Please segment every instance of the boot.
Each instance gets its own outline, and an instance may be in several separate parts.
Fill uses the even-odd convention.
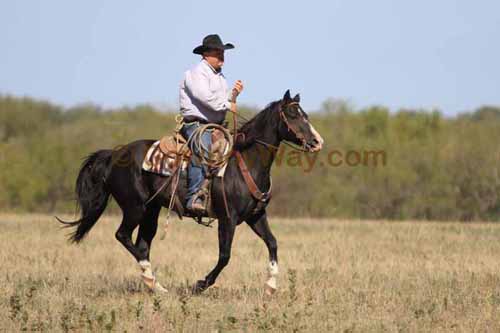
[[[195,199],[194,199],[191,205],[192,206],[188,209],[196,215],[199,216],[207,215],[206,214],[205,202],[200,198],[197,198]]]
[[[205,179],[200,188],[193,196],[192,202],[190,207],[187,207],[191,212],[198,216],[206,216],[207,214],[207,207],[209,180]]]

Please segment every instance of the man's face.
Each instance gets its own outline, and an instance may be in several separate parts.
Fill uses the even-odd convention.
[[[202,54],[204,58],[215,70],[220,70],[222,67],[224,63],[224,50],[212,49],[213,50],[208,50]]]

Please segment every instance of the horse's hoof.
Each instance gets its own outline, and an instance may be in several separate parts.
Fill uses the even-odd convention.
[[[154,291],[155,287],[157,283],[155,277],[143,273],[141,276],[143,283],[147,286],[150,291]]]
[[[275,293],[277,289],[274,287],[271,286],[267,284],[265,286],[265,293],[267,296],[271,296]]]
[[[193,289],[193,294],[198,295],[200,294],[207,289],[206,282],[203,280],[198,280],[194,286]]]
[[[142,277],[143,283],[146,285],[150,292],[159,293],[166,293],[169,291],[161,285],[156,279],[153,275],[153,277],[143,274]]]
[[[168,293],[168,290],[162,286],[159,282],[156,282],[154,286],[154,290],[153,290],[154,292],[163,293]]]

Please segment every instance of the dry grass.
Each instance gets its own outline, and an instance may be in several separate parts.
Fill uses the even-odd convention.
[[[188,331],[224,330],[331,331],[500,331],[500,225],[488,224],[367,222],[299,219],[295,220],[270,219],[279,244],[280,265],[279,292],[270,299],[262,294],[268,255],[264,245],[245,224],[238,228],[230,264],[221,275],[216,286],[200,296],[191,296],[189,287],[208,272],[215,263],[217,254],[217,229],[208,229],[187,221],[174,221],[165,240],[155,239],[153,246],[152,262],[160,280],[170,291],[167,295],[152,295],[144,289],[139,280],[139,269],[131,257],[113,237],[120,219],[112,217],[102,219],[82,245],[73,247],[65,241],[65,234],[51,217],[30,215],[26,216],[0,215],[0,258],[2,265],[0,273],[0,331],[36,330],[53,331],[156,331],[165,330]]]

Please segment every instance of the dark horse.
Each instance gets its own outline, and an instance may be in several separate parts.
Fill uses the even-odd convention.
[[[76,183],[76,194],[81,213],[80,219],[74,222],[61,222],[77,228],[70,236],[70,240],[77,243],[81,241],[94,225],[106,208],[111,194],[123,211],[123,220],[115,235],[117,240],[122,243],[138,262],[142,270],[142,277],[147,286],[154,290],[164,290],[162,286],[156,281],[151,269],[150,258],[151,243],[157,231],[158,219],[161,208],[168,206],[171,192],[166,188],[150,202],[145,204],[160,188],[165,181],[165,177],[143,171],[141,167],[146,153],[155,140],[140,140],[131,143],[117,150],[99,150],[88,156],[82,165]],[[279,146],[282,141],[287,141],[301,146],[307,151],[315,152],[321,150],[323,139],[310,123],[307,115],[299,105],[300,99],[298,94],[292,99],[288,90],[281,100],[273,102],[249,121],[243,125],[239,131],[242,135],[234,147],[235,151],[240,152],[257,187],[264,193],[271,186],[270,171]],[[243,177],[237,159],[234,154],[230,157],[222,182],[220,178],[215,178],[211,193],[213,208],[218,220],[219,257],[216,265],[203,280],[198,280],[194,288],[195,292],[200,292],[214,284],[217,277],[230,260],[232,242],[236,226],[245,221],[265,243],[269,252],[269,274],[265,289],[269,294],[276,290],[276,277],[278,272],[277,243],[270,229],[266,214],[265,204],[255,199]],[[179,198],[184,202],[186,184],[184,177],[179,184]],[[132,240],[132,233],[138,225],[139,229],[135,244]],[[225,190],[227,207],[224,203],[223,189]]]

